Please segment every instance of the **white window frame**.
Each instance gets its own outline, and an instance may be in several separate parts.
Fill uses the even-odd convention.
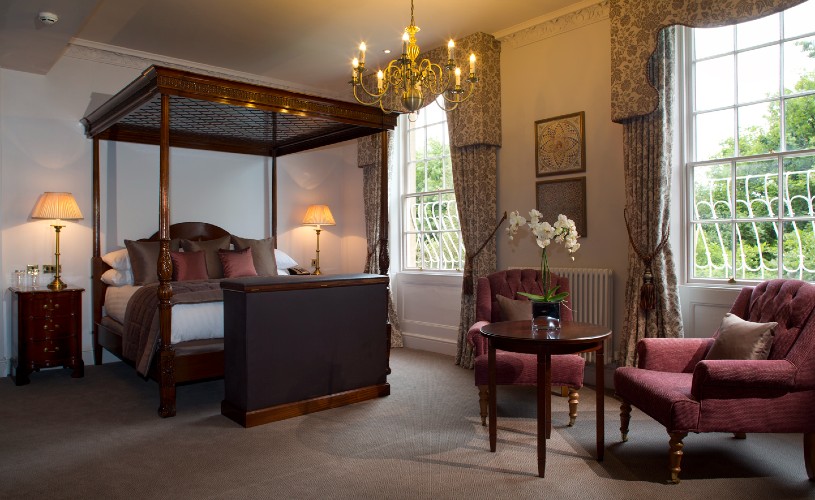
[[[693,36],[692,29],[686,27],[679,30],[678,54],[680,62],[678,66],[678,78],[685,84],[680,86],[680,105],[683,112],[679,140],[684,147],[680,149],[680,164],[683,165],[681,220],[684,255],[683,262],[685,282],[692,284],[708,284],[712,285],[753,283],[782,276],[783,270],[783,231],[780,231],[777,243],[778,269],[777,274],[763,278],[715,278],[695,277],[695,246],[696,236],[694,230],[695,216],[693,167],[711,164],[731,163],[731,197],[735,201],[735,164],[747,160],[751,161],[773,159],[778,162],[778,188],[780,193],[784,188],[783,159],[798,156],[806,156],[815,154],[815,149],[809,149],[749,156],[738,156],[731,158],[697,161],[695,157],[695,132],[694,89],[695,79],[693,59]],[[721,219],[730,222],[731,228],[746,220],[770,221],[780,224],[790,221],[815,220],[815,217],[788,217],[781,211],[774,217],[758,217],[751,219],[739,219],[734,212],[730,219]],[[784,129],[784,106],[781,106],[780,140],[783,147],[786,140]],[[811,34],[800,37],[784,38],[761,46],[777,45],[798,38],[808,38]],[[734,147],[738,150],[738,113],[734,121]],[[784,73],[783,50],[779,66],[780,77]],[[737,245],[734,231],[732,245]],[[732,106],[737,109],[740,103],[736,101]],[[778,102],[783,102],[785,96],[781,95]],[[746,50],[735,48],[736,53]],[[734,255],[730,257],[732,263],[736,257]]]
[[[408,231],[406,221],[407,213],[406,204],[408,199],[429,194],[436,194],[440,195],[447,194],[455,196],[453,188],[436,191],[430,191],[422,193],[406,193],[410,173],[408,169],[408,135],[411,116],[403,113],[398,119],[397,126],[397,147],[399,175],[395,176],[397,180],[396,186],[398,195],[398,235],[400,252],[398,260],[399,273],[415,273],[449,275],[462,275],[462,269],[413,268],[405,266],[408,261],[407,256],[408,251],[406,234],[421,234],[423,231]],[[426,126],[436,125],[441,122],[434,122]],[[461,255],[464,256],[464,250],[462,242]],[[448,130],[446,123],[444,129]],[[459,229],[459,239],[461,240]],[[449,145],[449,136],[447,144]]]

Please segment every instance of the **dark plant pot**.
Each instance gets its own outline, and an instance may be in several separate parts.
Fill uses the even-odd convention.
[[[542,316],[546,316],[559,319],[561,318],[560,310],[561,302],[548,302],[532,301],[532,317],[535,318]]]

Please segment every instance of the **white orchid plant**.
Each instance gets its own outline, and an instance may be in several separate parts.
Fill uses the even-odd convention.
[[[509,226],[506,230],[511,241],[521,226],[527,225],[531,232],[535,236],[537,245],[541,248],[541,272],[543,295],[532,294],[523,292],[517,294],[528,297],[531,301],[550,302],[558,302],[563,300],[568,296],[568,292],[558,293],[558,286],[550,287],[551,275],[548,264],[546,249],[553,242],[563,244],[573,260],[573,254],[581,247],[577,240],[581,237],[577,231],[574,221],[562,214],[558,215],[558,219],[552,224],[540,220],[542,215],[538,210],[534,209],[529,212],[529,222],[516,211],[511,212],[509,216]]]

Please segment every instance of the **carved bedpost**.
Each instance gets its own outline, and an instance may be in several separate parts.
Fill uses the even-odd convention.
[[[101,256],[100,231],[100,164],[99,141],[98,137],[93,137],[92,144],[92,158],[93,162],[92,171],[92,195],[93,217],[92,221],[93,227],[93,250],[92,267],[95,277],[95,272],[97,261]],[[98,282],[94,279],[91,283],[93,288],[91,293],[93,306],[92,313],[92,346],[93,350],[94,364],[98,365],[102,363],[102,348],[99,341],[98,323],[101,321],[102,313],[99,299],[97,294],[101,293]]]
[[[160,404],[158,412],[161,417],[171,417],[176,415],[176,397],[174,363],[175,353],[170,341],[171,331],[171,306],[172,289],[170,282],[172,275],[172,264],[170,254],[170,245],[169,180],[169,134],[170,100],[168,94],[161,94],[160,174],[159,199],[159,236],[160,246],[157,267],[159,282],[158,290],[160,339],[159,354],[159,368]]]

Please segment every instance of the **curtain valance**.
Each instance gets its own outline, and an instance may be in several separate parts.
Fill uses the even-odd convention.
[[[801,3],[805,0],[701,0],[689,1],[667,0],[610,0],[611,56],[611,102],[612,120],[619,123],[634,117],[647,115],[656,109],[658,101],[657,91],[648,80],[648,62],[656,47],[658,32],[666,26],[681,25],[693,27],[710,27],[727,25],[751,20],[775,13]]]

